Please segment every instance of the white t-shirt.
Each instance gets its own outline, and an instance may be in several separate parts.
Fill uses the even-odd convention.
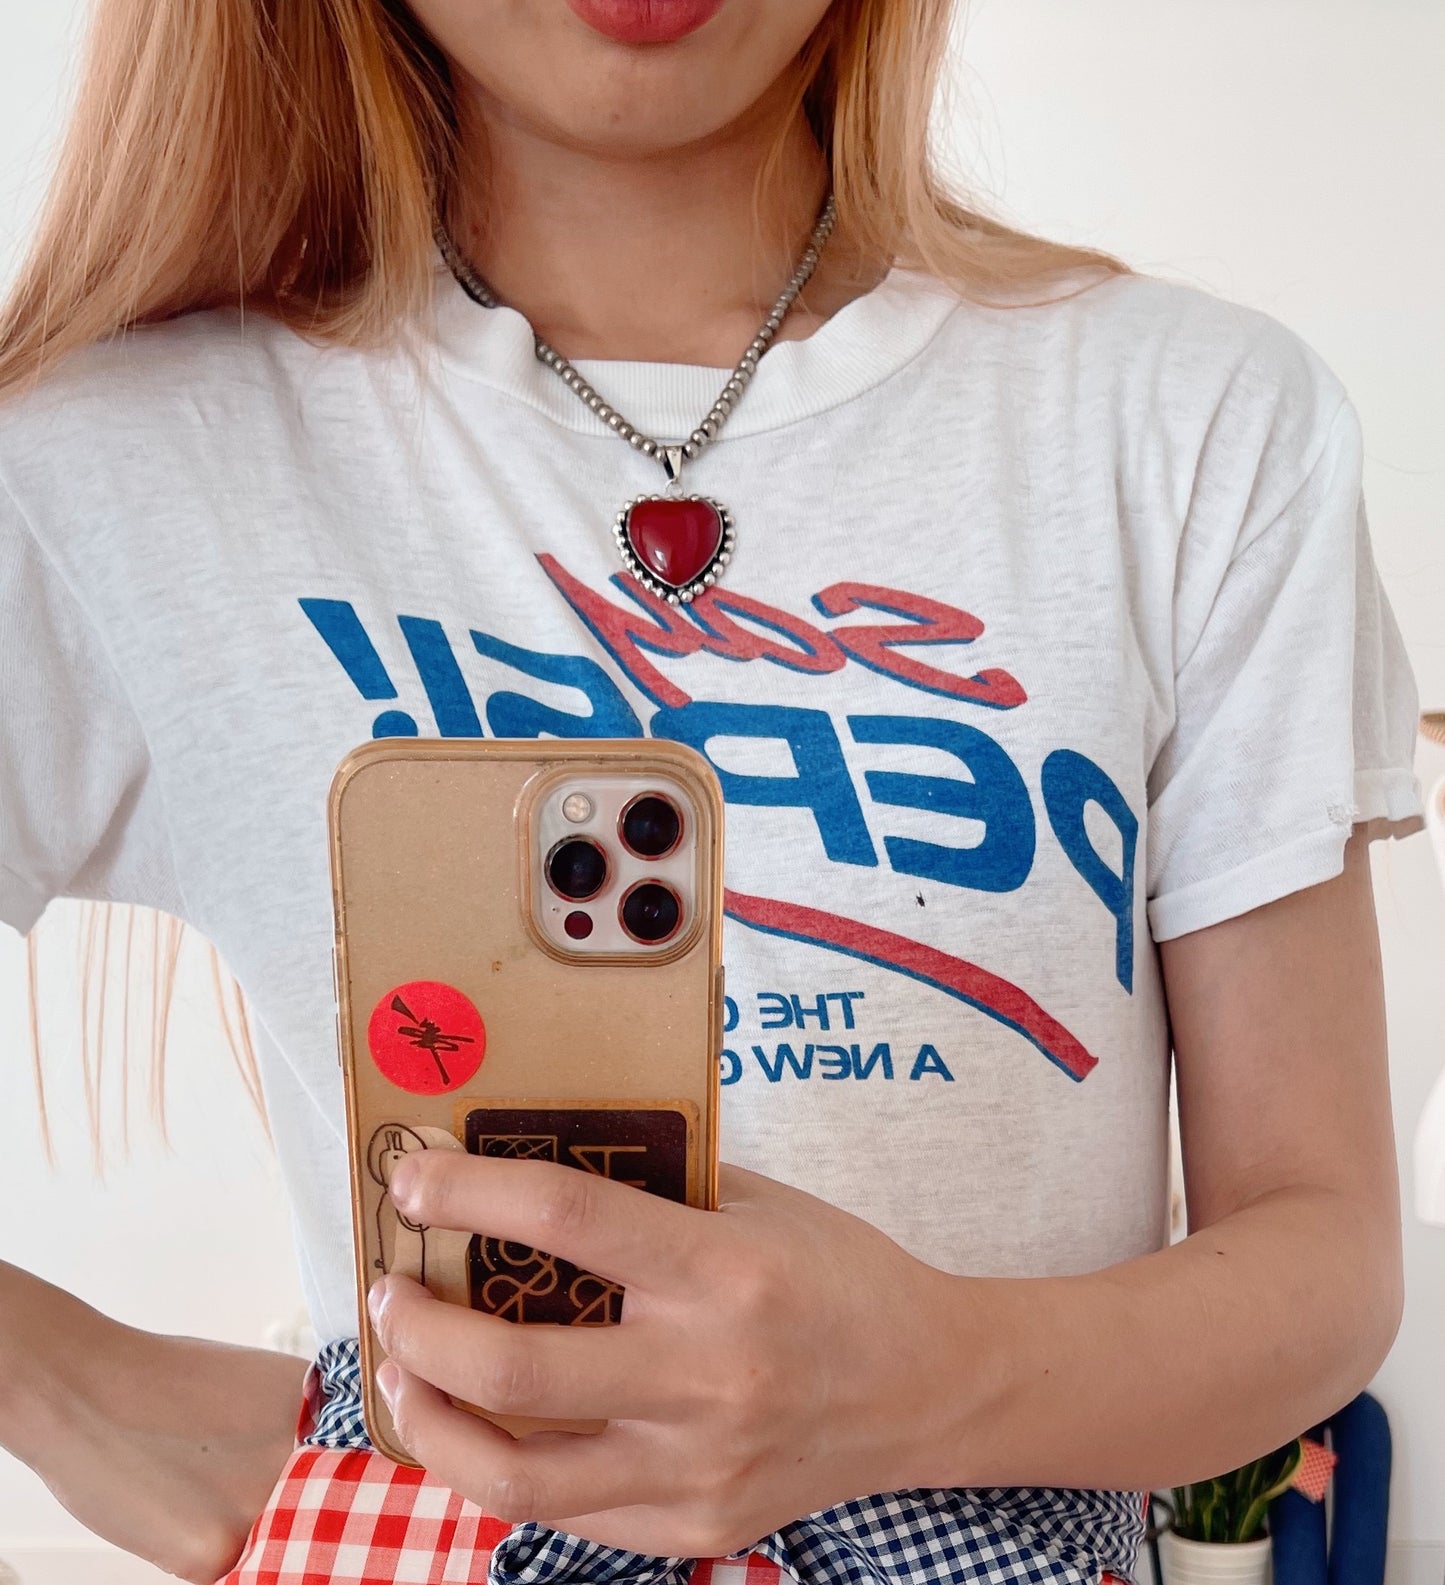
[[[1318,357],[1274,321],[1188,288],[1124,277],[1045,308],[982,308],[898,270],[808,338],[771,349],[719,440],[691,468],[687,485],[731,508],[738,547],[720,587],[685,611],[650,603],[616,560],[609,527],[619,505],[664,480],[540,364],[521,314],[480,309],[440,273],[437,335],[419,353],[318,348],[258,315],[199,313],[87,352],[0,413],[0,916],[24,931],[59,894],[138,901],[183,915],[217,944],[249,996],[315,1324],[322,1340],[356,1334],[342,1096],[334,1042],[324,793],[342,753],[371,734],[669,736],[703,748],[719,768],[728,802],[728,1011],[722,1154],[858,1213],[940,1268],[984,1275],[1075,1273],[1152,1251],[1166,1241],[1168,1028],[1154,942],[1205,927],[1335,874],[1353,821],[1419,824],[1413,680],[1373,568],[1361,502],[1361,442],[1354,408]],[[587,361],[581,372],[646,432],[685,435],[713,401],[725,370]]]

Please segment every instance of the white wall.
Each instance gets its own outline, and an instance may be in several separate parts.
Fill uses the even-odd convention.
[[[1343,377],[1364,417],[1376,552],[1416,666],[1424,703],[1445,706],[1445,546],[1439,523],[1445,479],[1445,295],[1439,286],[1445,241],[1445,120],[1439,112],[1438,66],[1445,57],[1445,9],[1434,0],[975,0],[953,148],[1024,224],[1108,247],[1142,267],[1203,285],[1276,314],[1312,342]],[[264,1141],[208,1019],[203,961],[195,954],[175,1046],[174,1156],[144,1147],[97,1192],[89,1172],[76,1084],[56,1121],[66,1149],[54,1176],[39,1162],[23,1043],[0,1066],[0,1110],[12,1120],[7,1178],[29,1213],[7,1232],[3,1252],[136,1323],[250,1341],[295,1312],[296,1292],[282,1203]],[[1408,1297],[1405,1327],[1376,1387],[1391,1412],[1397,1441],[1391,1585],[1438,1585],[1445,1570],[1445,1374],[1435,1364],[1445,1325],[1445,1231],[1407,1220]],[[1411,1137],[1426,1095],[1445,1061],[1438,987],[1445,962],[1445,903],[1424,838],[1377,853],[1376,874],[1387,970],[1397,1117],[1408,1207]],[[0,3],[0,272],[7,266],[34,202],[80,2]],[[0,1549],[81,1539],[26,1473],[0,1461]],[[10,1030],[21,1029],[20,947],[0,942],[0,998]],[[40,1554],[25,1554],[30,1580],[104,1582],[98,1559],[71,1575]],[[1424,779],[1445,774],[1445,750],[1421,749]],[[68,990],[55,985],[49,1006],[59,1031]],[[71,918],[46,923],[64,953]],[[57,1085],[71,1059],[57,1037]]]

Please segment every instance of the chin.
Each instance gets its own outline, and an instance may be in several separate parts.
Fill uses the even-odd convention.
[[[540,116],[536,124],[554,143],[579,151],[634,160],[658,157],[705,145],[724,134],[735,118],[725,112],[712,114],[682,93],[675,106],[656,103],[643,109],[629,96],[620,96],[613,102],[594,103],[581,115],[577,106],[559,107],[552,117]]]
[[[828,0],[529,0],[411,0],[414,13],[452,62],[479,89],[486,110],[568,146],[627,157],[657,155],[703,142],[740,121],[763,103],[828,8]],[[634,43],[633,36],[651,31],[654,41]]]

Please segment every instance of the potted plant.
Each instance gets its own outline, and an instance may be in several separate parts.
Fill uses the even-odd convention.
[[[1305,1456],[1305,1438],[1298,1438],[1279,1450],[1220,1477],[1172,1489],[1173,1521],[1159,1538],[1164,1585],[1270,1585],[1270,1540],[1267,1530],[1268,1505],[1295,1482]]]

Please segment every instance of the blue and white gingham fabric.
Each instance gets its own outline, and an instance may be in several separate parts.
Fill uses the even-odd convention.
[[[347,1450],[370,1450],[372,1446],[366,1429],[361,1393],[361,1366],[359,1341],[351,1339],[341,1339],[326,1343],[318,1352],[314,1365],[319,1377],[321,1402],[313,1428],[302,1444],[324,1448]]]
[[[1144,1493],[1060,1488],[957,1488],[908,1490],[855,1499],[801,1519],[731,1556],[761,1553],[801,1585],[1094,1585],[1106,1571],[1129,1580],[1144,1532]],[[687,1585],[695,1560],[650,1557],[605,1547],[528,1522],[517,1527],[495,1548],[488,1585]],[[361,1408],[359,1347],[353,1339],[325,1344],[316,1361],[324,1401],[306,1445],[345,1449],[370,1449]]]

